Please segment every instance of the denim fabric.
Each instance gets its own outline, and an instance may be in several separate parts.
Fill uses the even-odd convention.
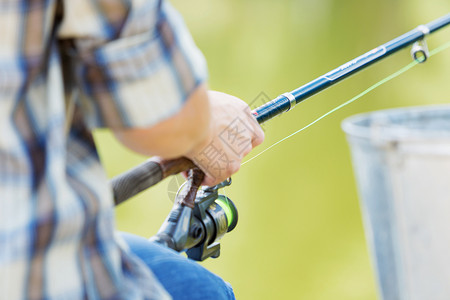
[[[194,261],[187,258],[172,250],[138,236],[126,233],[121,233],[121,235],[130,248],[131,252],[140,258],[153,272],[169,294],[176,300],[188,299],[191,300],[203,300],[212,299],[216,300],[227,299],[235,299],[231,286],[216,275],[212,273]]]

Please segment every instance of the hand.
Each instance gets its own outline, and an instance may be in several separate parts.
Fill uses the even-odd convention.
[[[205,178],[202,185],[213,186],[223,181],[239,170],[243,157],[247,155],[252,149],[263,142],[264,138],[264,134],[261,128],[252,114],[250,109],[246,103],[235,97],[220,92],[208,91],[210,107],[211,119],[209,127],[205,138],[191,149],[185,156],[189,158],[201,169],[205,172]]]

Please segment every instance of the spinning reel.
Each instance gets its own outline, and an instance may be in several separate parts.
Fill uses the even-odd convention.
[[[188,178],[186,185],[181,187],[176,196],[176,200],[174,206],[157,234],[150,239],[163,245],[179,252],[186,251],[187,256],[193,260],[202,261],[210,257],[217,258],[220,254],[220,245],[219,241],[226,233],[231,231],[237,226],[238,216],[237,210],[234,204],[227,196],[217,194],[219,189],[231,184],[231,180],[227,180],[216,186],[202,188],[195,193],[197,189],[193,178]],[[186,198],[195,197],[191,199],[186,200]],[[186,203],[193,203],[193,206]]]
[[[152,159],[112,179],[114,198],[116,205],[159,182],[167,177],[188,169],[188,177],[186,182],[179,190],[176,196],[174,205],[157,234],[149,239],[179,252],[186,252],[187,256],[193,260],[202,261],[210,257],[217,258],[220,254],[220,245],[219,240],[228,232],[232,231],[237,226],[238,216],[236,206],[227,196],[218,194],[219,189],[231,185],[231,178],[213,187],[200,187],[205,174],[200,170],[189,160],[184,158],[173,160],[166,160]]]

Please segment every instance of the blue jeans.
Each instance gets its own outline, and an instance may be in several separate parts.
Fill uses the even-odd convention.
[[[176,300],[180,299],[193,300],[200,299],[204,300],[211,299],[217,300],[226,299],[235,299],[231,286],[216,275],[212,273],[197,263],[180,255],[179,253],[143,238],[138,236],[126,233],[121,234],[133,253],[139,257],[152,271],[169,294]]]

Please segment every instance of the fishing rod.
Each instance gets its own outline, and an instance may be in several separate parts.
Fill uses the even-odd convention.
[[[306,84],[290,92],[282,94],[275,99],[254,110],[253,113],[260,124],[282,113],[289,111],[297,104],[327,88],[339,82],[357,72],[362,70],[376,62],[414,43],[411,52],[413,58],[420,63],[425,62],[429,55],[425,39],[426,36],[450,24],[450,13],[425,25],[420,25],[416,28],[348,62],[329,72]]]
[[[170,160],[163,160],[159,158],[153,158],[112,179],[112,183],[115,204],[117,205],[168,177],[179,173],[188,170],[188,176],[186,184],[177,194],[174,206],[158,232],[151,240],[164,245],[179,252],[186,251],[189,258],[201,261],[209,257],[218,257],[220,253],[220,239],[225,233],[234,229],[237,223],[238,216],[236,207],[228,197],[219,194],[218,189],[231,185],[231,178],[213,187],[200,187],[204,174],[193,162],[186,158],[181,158]],[[429,55],[425,38],[428,35],[450,24],[450,13],[427,24],[418,27],[354,59],[302,86],[290,92],[283,94],[252,111],[259,125],[280,114],[290,110],[297,104],[382,59],[412,44],[411,54],[414,60],[420,63],[425,62]]]

